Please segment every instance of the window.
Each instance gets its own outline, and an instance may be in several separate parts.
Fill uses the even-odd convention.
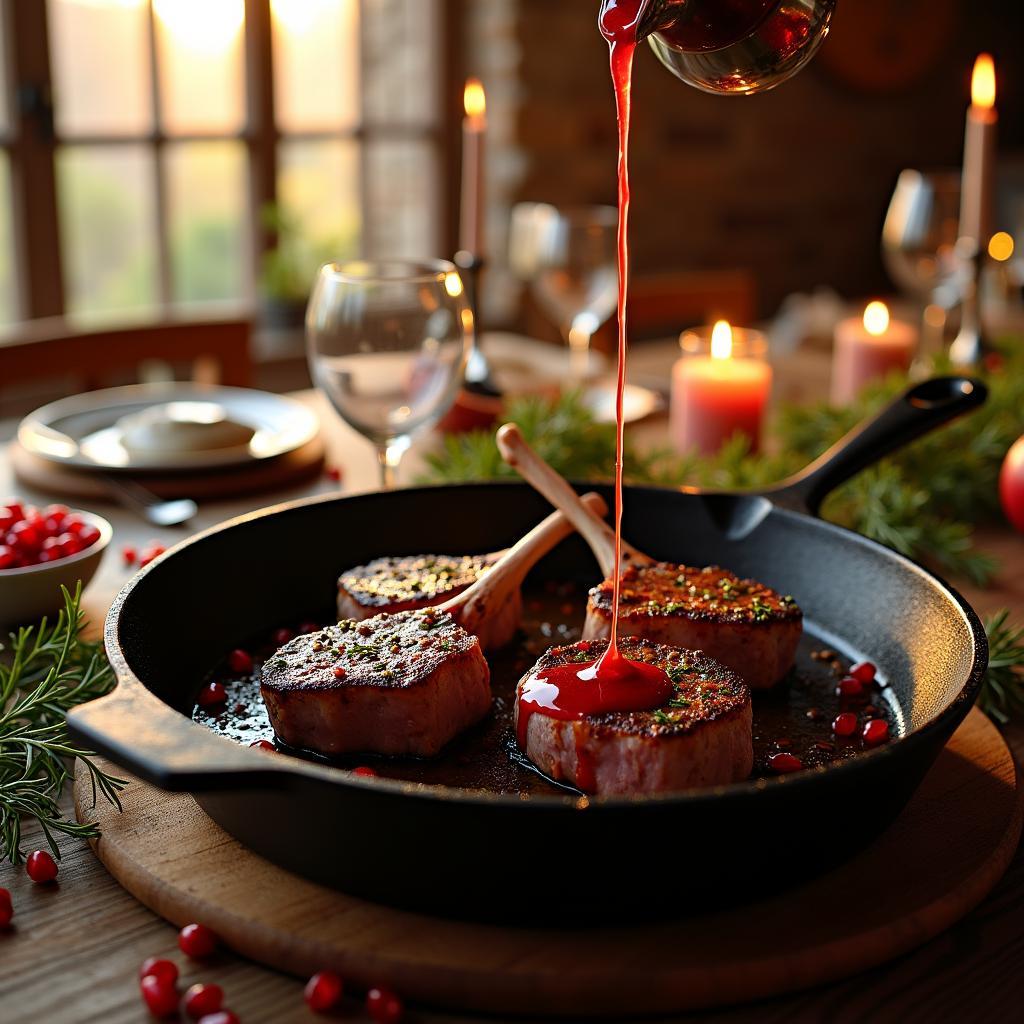
[[[447,95],[443,24],[448,0],[49,0],[27,3],[4,0],[0,52],[11,58],[0,74],[19,101],[17,119],[0,103],[0,321],[63,313],[92,318],[165,304],[253,299],[265,251],[277,233],[298,237],[309,267],[325,258],[364,255],[435,255],[448,249],[443,105]]]

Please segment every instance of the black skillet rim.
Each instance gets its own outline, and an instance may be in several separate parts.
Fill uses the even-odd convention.
[[[243,751],[254,762],[245,775],[258,775],[272,785],[274,776],[311,776],[339,785],[417,799],[549,810],[571,809],[620,810],[625,807],[700,802],[728,797],[743,798],[781,787],[800,788],[815,785],[824,777],[849,776],[887,758],[944,730],[950,719],[962,719],[978,697],[988,662],[987,634],[978,615],[962,595],[942,577],[909,558],[851,530],[804,513],[772,504],[769,512],[800,522],[810,519],[824,529],[896,560],[906,570],[921,574],[939,585],[952,599],[966,619],[973,639],[972,668],[956,696],[928,722],[890,743],[848,759],[796,773],[694,790],[629,797],[599,797],[550,794],[504,794],[378,777],[369,780],[330,766],[283,754],[271,765],[263,751]],[[218,523],[178,542],[138,572],[121,588],[111,605],[104,624],[104,644],[120,688],[137,686],[180,715],[147,687],[128,666],[118,638],[119,621],[124,604],[141,581],[160,564],[191,545],[246,522],[313,505],[352,500],[378,495],[380,491],[362,491],[350,494],[331,493],[309,496],[257,509]],[[512,479],[422,486],[403,490],[426,494],[454,489],[527,488],[526,484]],[[189,728],[200,729],[237,753],[239,744],[182,715]],[[694,493],[692,489],[626,485],[627,493]],[[571,481],[576,489],[608,485],[607,481]],[[230,773],[221,788],[232,788]],[[293,764],[275,763],[286,757]]]

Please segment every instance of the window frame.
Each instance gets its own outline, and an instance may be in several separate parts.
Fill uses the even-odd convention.
[[[245,148],[247,166],[249,263],[243,303],[253,305],[264,254],[275,245],[274,233],[263,224],[259,211],[276,200],[281,143],[287,141],[346,140],[358,144],[360,167],[364,169],[370,142],[390,138],[428,142],[432,146],[438,172],[437,201],[438,246],[444,254],[454,252],[457,234],[459,117],[462,82],[462,35],[466,0],[438,0],[437,106],[431,125],[369,123],[362,108],[358,122],[348,129],[281,132],[275,117],[271,0],[244,0],[243,73],[246,118],[240,132],[166,133],[161,120],[156,14],[151,0],[146,0],[153,123],[150,132],[123,134],[93,133],[58,134],[55,127],[51,54],[47,0],[0,0],[7,78],[2,94],[9,105],[10,132],[0,142],[9,157],[17,312],[18,319],[61,316],[66,312],[66,279],[61,244],[56,165],[59,148],[95,145],[144,145],[153,156],[154,231],[156,236],[158,305],[155,312],[175,304],[165,159],[167,145],[201,141],[240,141]],[[364,224],[370,213],[366,206],[367,188],[359,188]],[[360,30],[365,23],[363,14],[367,0],[358,0]],[[364,50],[361,33],[358,51],[361,61]]]

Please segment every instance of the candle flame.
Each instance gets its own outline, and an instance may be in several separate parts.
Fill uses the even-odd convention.
[[[982,53],[977,58],[974,65],[971,82],[971,92],[972,104],[989,110],[995,105],[996,88],[994,62],[990,54]]]
[[[481,81],[477,78],[473,77],[466,80],[464,91],[464,107],[466,116],[475,121],[483,120],[486,112],[486,95]]]
[[[445,290],[449,296],[456,298],[463,294],[463,284],[460,276],[457,272],[453,271],[445,274],[444,281]]]
[[[878,301],[872,301],[866,307],[863,316],[863,323],[866,331],[871,335],[876,337],[885,333],[889,326],[890,320],[889,311],[885,303]]]
[[[1013,256],[1015,245],[1013,237],[1008,233],[1004,231],[999,231],[992,235],[988,247],[988,253],[991,258],[998,262],[1004,262],[1009,260]]]
[[[712,331],[710,348],[712,358],[719,359],[727,359],[731,356],[733,344],[732,328],[726,320],[720,320],[715,323]]]

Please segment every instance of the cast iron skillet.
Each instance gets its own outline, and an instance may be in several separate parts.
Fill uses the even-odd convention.
[[[184,541],[134,577],[117,596],[106,621],[105,644],[119,681],[116,691],[69,714],[73,736],[160,788],[192,791],[209,816],[250,848],[297,873],[371,900],[455,916],[568,923],[580,915],[622,919],[677,911],[757,893],[824,868],[857,850],[893,821],[973,702],[987,663],[986,633],[973,610],[943,581],[891,550],[812,516],[828,492],[884,454],[985,401],[985,385],[966,378],[940,378],[917,385],[803,472],[762,496],[629,487],[625,499],[625,535],[641,549],[668,561],[723,565],[797,597],[812,633],[851,657],[871,657],[887,678],[902,710],[903,738],[858,757],[814,771],[709,790],[631,799],[587,799],[555,793],[525,798],[350,775],[326,765],[247,749],[191,721],[189,715],[200,678],[229,649],[259,630],[333,607],[337,570],[383,554],[492,551],[512,542],[550,510],[529,487],[515,482],[449,486],[302,500],[242,516]],[[536,570],[546,577],[595,578],[594,560],[575,536],[550,555]]]

